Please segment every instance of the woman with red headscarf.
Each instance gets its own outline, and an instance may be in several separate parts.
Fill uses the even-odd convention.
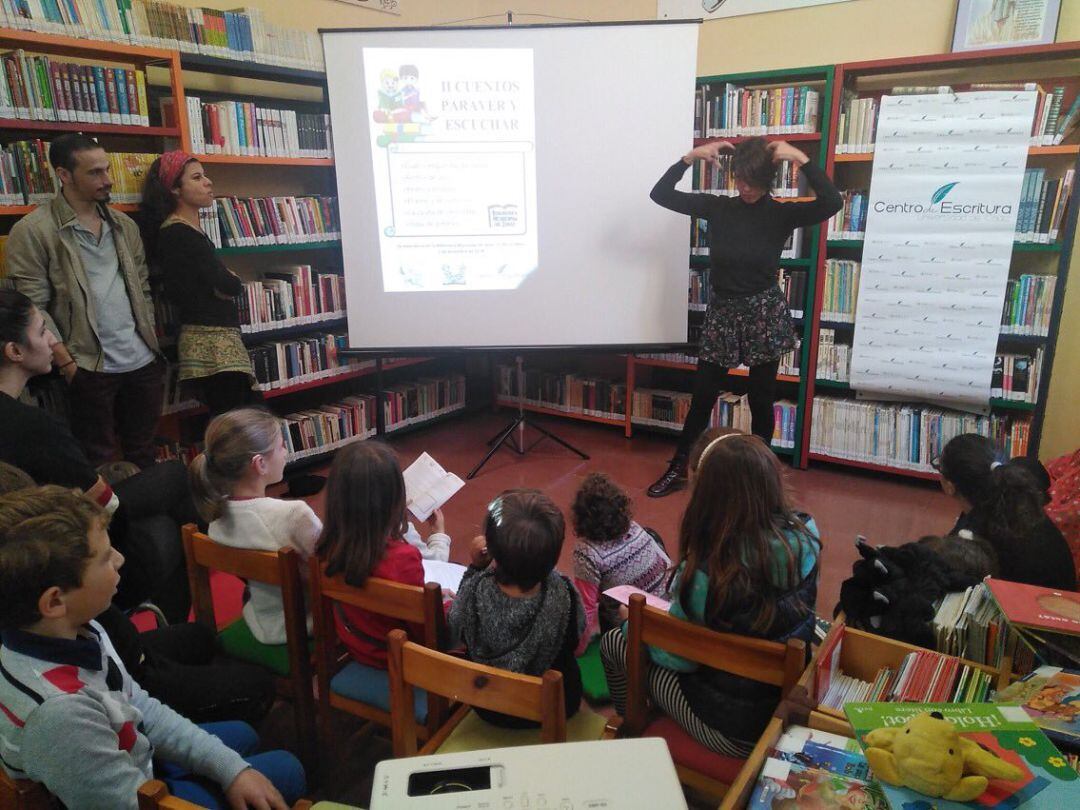
[[[179,378],[182,384],[196,385],[197,395],[208,406],[211,416],[260,400],[259,394],[251,389],[254,377],[250,358],[241,338],[238,307],[234,299],[243,292],[241,279],[226,268],[215,253],[214,246],[200,226],[199,209],[213,205],[213,184],[196,158],[179,149],[164,154],[153,163],[146,179],[143,195],[143,237],[149,262],[163,274],[167,296],[177,309],[181,326],[178,342]]]

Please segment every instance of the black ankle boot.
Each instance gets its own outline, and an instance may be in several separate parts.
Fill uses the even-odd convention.
[[[647,489],[647,495],[654,498],[663,497],[686,486],[687,480],[687,462],[685,458],[676,457],[670,460],[668,470]]]

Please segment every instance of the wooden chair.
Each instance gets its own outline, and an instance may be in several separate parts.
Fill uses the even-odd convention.
[[[53,795],[48,792],[42,784],[33,781],[20,779],[13,779],[0,767],[0,810],[58,810],[60,804]]]
[[[139,810],[200,810],[201,806],[170,795],[164,782],[157,780],[151,780],[141,785],[138,791],[138,804]],[[310,810],[312,803],[307,800],[299,800],[293,806],[293,810]]]
[[[720,633],[646,606],[643,595],[635,594],[630,598],[627,655],[627,690],[625,718],[610,720],[605,736],[658,736],[667,740],[681,783],[714,801],[719,802],[738,775],[745,760],[715,754],[698,743],[667,716],[650,717],[648,708],[647,646],[656,647],[711,668],[779,687],[782,700],[803,673],[805,665],[805,643],[798,640],[790,640],[784,644],[732,634]]]
[[[371,577],[359,588],[347,584],[342,575],[326,576],[323,562],[313,556],[309,561],[309,577],[315,632],[316,664],[320,740],[323,752],[332,751],[332,709],[343,711],[389,729],[391,724],[389,678],[387,671],[361,664],[342,651],[334,616],[340,605],[347,605],[422,627],[422,645],[436,650],[445,630],[445,623],[441,587],[433,582],[420,587]],[[446,702],[436,695],[430,699],[418,700],[415,713],[421,739],[427,739],[446,717]]]
[[[183,527],[183,541],[195,620],[216,633],[222,650],[233,657],[268,668],[275,673],[278,695],[292,702],[301,760],[310,774],[317,766],[314,716],[313,679],[299,555],[294,549],[288,548],[273,552],[238,549],[216,543],[189,523]],[[278,586],[282,593],[287,641],[285,645],[265,645],[255,640],[242,617],[218,632],[210,582],[210,570],[227,573],[244,579]]]
[[[569,738],[561,673],[550,670],[539,677],[523,675],[475,663],[409,642],[404,631],[395,630],[390,633],[389,663],[393,749],[396,757],[432,754],[442,750],[455,734],[466,746],[458,750],[504,747],[508,745],[564,742]],[[461,703],[446,723],[436,731],[418,752],[413,713],[413,688],[423,688],[430,694],[439,694]],[[474,706],[538,722],[540,730],[504,730],[483,722],[472,710]],[[593,733],[592,740],[600,737],[604,719],[583,708],[571,721],[579,726],[583,735]]]

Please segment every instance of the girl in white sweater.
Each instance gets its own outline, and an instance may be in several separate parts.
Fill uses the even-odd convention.
[[[214,541],[230,547],[269,551],[293,546],[305,561],[312,553],[322,529],[321,521],[304,501],[284,500],[265,496],[267,487],[282,480],[286,459],[286,452],[280,420],[270,412],[256,408],[243,408],[227,412],[212,419],[205,434],[205,449],[190,465],[191,486],[196,505],[203,518],[209,522],[208,536]],[[264,644],[286,644],[284,614],[280,587],[251,581],[247,586],[250,597],[244,604],[243,616],[255,639]]]

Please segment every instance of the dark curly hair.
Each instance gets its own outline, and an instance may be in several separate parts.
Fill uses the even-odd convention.
[[[732,160],[732,170],[736,178],[748,184],[767,192],[772,188],[776,173],[772,152],[768,148],[768,141],[760,136],[739,142],[736,146]]]
[[[571,507],[573,529],[577,536],[592,542],[604,542],[623,536],[629,529],[631,518],[631,500],[620,487],[606,475],[602,473],[590,473],[585,478],[577,492]]]

